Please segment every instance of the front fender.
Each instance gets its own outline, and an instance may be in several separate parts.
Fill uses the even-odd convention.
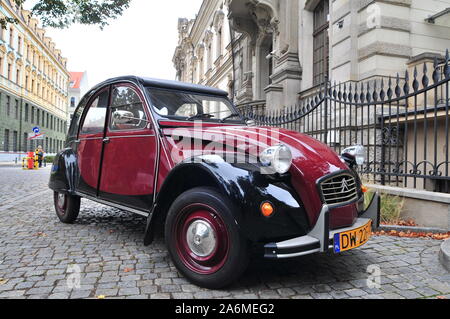
[[[190,188],[201,186],[204,182],[208,186],[213,186],[230,199],[234,205],[234,218],[240,230],[253,242],[266,242],[278,239],[283,239],[295,236],[301,236],[307,233],[309,226],[305,210],[302,203],[289,182],[289,178],[275,179],[261,173],[258,165],[250,164],[228,163],[224,161],[194,161],[190,160],[179,164],[172,170],[164,182],[157,197],[155,209],[150,215],[147,226],[145,244],[151,243],[152,223],[157,214],[165,214],[173,201],[180,194],[180,191],[173,191],[181,187],[184,191]],[[275,213],[268,218],[261,215],[260,210],[261,204],[268,201],[275,207]],[[177,196],[168,200],[168,194],[176,192]]]
[[[52,167],[49,184],[49,188],[55,191],[63,193],[67,193],[75,195],[76,191],[76,186],[78,182],[79,178],[79,172],[76,155],[72,149],[68,148],[63,150],[56,156]]]

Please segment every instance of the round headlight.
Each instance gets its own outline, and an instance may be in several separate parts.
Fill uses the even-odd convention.
[[[356,145],[346,149],[341,153],[344,154],[348,154],[354,157],[357,164],[358,165],[363,165],[364,163],[367,159],[367,155],[365,147],[361,145]]]
[[[274,173],[284,174],[288,172],[292,164],[292,154],[290,150],[287,146],[283,145],[278,145],[273,147],[268,148],[260,154],[260,162],[264,165],[273,170],[273,174]]]

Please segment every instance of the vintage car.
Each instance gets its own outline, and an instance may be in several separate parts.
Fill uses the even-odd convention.
[[[217,288],[227,286],[236,280],[246,268],[251,254],[258,253],[272,259],[290,258],[332,250],[338,253],[361,246],[368,241],[372,230],[379,226],[379,197],[376,193],[365,211],[363,187],[355,170],[364,160],[362,147],[355,146],[339,156],[326,145],[308,136],[292,131],[268,127],[256,127],[252,121],[242,116],[228,98],[227,92],[208,87],[178,82],[128,76],[108,80],[91,89],[79,103],[71,123],[65,147],[56,157],[52,169],[49,186],[54,192],[54,203],[57,215],[63,223],[74,223],[80,211],[80,198],[84,198],[147,217],[144,245],[150,245],[157,229],[164,230],[165,242],[171,257],[178,270],[192,282],[202,287]]]

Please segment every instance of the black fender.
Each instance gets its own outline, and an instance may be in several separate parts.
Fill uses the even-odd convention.
[[[55,191],[62,193],[67,193],[72,195],[76,195],[76,187],[78,184],[80,174],[79,171],[76,154],[71,148],[67,148],[58,153],[56,156],[52,167],[49,184],[49,188]]]
[[[153,239],[158,217],[165,216],[172,202],[182,193],[191,188],[201,186],[211,186],[217,189],[235,204],[234,217],[239,228],[251,242],[267,242],[275,240],[281,240],[306,235],[309,229],[309,224],[305,209],[300,199],[289,182],[290,176],[285,176],[284,178],[261,174],[260,166],[256,164],[242,163],[230,163],[223,161],[190,160],[181,163],[174,167],[165,180],[157,196],[154,207],[148,219],[145,235],[144,244],[149,245]],[[261,204],[268,201],[276,208],[274,214],[270,217],[264,217],[261,213]]]

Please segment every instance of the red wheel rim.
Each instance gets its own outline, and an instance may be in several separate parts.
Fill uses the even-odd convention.
[[[213,274],[222,268],[226,261],[229,249],[229,238],[227,230],[222,219],[213,208],[203,204],[192,204],[182,209],[176,222],[174,232],[176,239],[176,247],[177,253],[184,265],[192,271],[199,274]]]

